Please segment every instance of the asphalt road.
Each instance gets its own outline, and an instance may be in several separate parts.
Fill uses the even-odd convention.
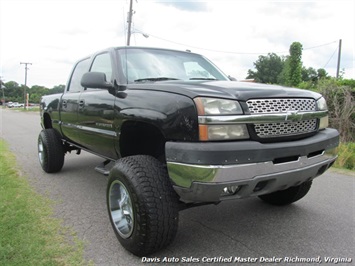
[[[208,260],[215,261],[214,265],[231,264],[218,262],[223,258],[237,260],[257,258],[257,262],[252,264],[260,264],[264,258],[270,258],[277,262],[277,257],[282,259],[277,265],[305,265],[299,262],[302,258],[320,258],[324,265],[326,257],[337,258],[351,258],[352,262],[345,265],[355,264],[355,235],[354,231],[355,223],[354,215],[355,205],[355,175],[352,173],[344,175],[332,170],[315,180],[312,189],[306,197],[295,204],[285,207],[269,206],[256,198],[224,202],[216,206],[212,205],[185,210],[180,213],[179,228],[175,241],[166,249],[152,256],[151,259],[175,258],[180,261],[174,265],[198,265],[213,264],[204,261]],[[75,154],[66,155],[64,167],[60,173],[50,175],[43,172],[37,158],[37,135],[41,131],[39,113],[24,113],[16,111],[0,109],[0,136],[7,141],[17,158],[18,164],[36,191],[54,200],[56,216],[64,220],[64,225],[72,227],[79,238],[85,242],[85,258],[93,261],[95,265],[143,265],[142,260],[125,251],[119,244],[110,225],[106,208],[105,194],[107,178],[94,171],[94,167],[104,160],[84,152],[79,156]],[[182,262],[191,258],[200,261],[195,263]],[[262,263],[270,266],[275,263]],[[289,257],[290,263],[284,258]],[[233,265],[239,264],[233,261]]]

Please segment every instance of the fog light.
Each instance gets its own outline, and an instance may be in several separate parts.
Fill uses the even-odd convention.
[[[224,187],[222,194],[223,195],[233,195],[238,191],[240,187],[238,186],[233,185],[231,186]]]

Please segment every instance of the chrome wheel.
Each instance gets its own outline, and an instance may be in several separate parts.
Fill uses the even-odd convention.
[[[135,255],[140,257],[147,256],[169,245],[173,240],[177,232],[179,205],[178,197],[172,186],[165,166],[155,158],[145,155],[137,155],[122,158],[116,161],[110,172],[106,193],[107,207],[112,227],[117,238],[123,247]]]
[[[125,239],[129,238],[132,234],[134,227],[134,216],[131,198],[127,189],[120,181],[116,180],[111,183],[109,190],[109,212],[111,216],[115,228],[120,236]]]
[[[44,147],[42,139],[39,139],[38,142],[38,154],[39,160],[41,165],[43,165],[44,158],[45,156],[44,151]]]

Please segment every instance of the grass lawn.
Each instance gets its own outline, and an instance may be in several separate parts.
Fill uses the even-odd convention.
[[[25,265],[44,265],[48,266],[53,265],[87,265],[88,263],[83,260],[83,243],[77,239],[70,229],[64,227],[59,219],[53,218],[53,202],[35,192],[29,184],[26,178],[19,174],[14,156],[9,151],[4,141],[0,139],[0,266]]]
[[[25,109],[24,107],[18,108],[6,108],[10,110],[15,110],[25,112],[38,112],[40,111],[40,107],[38,106],[33,106],[29,107]]]

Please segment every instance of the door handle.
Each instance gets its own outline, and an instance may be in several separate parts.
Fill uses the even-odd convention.
[[[85,105],[85,101],[84,100],[80,100],[79,103],[79,108],[83,108]]]
[[[63,100],[62,103],[63,108],[66,108],[67,106],[67,101],[65,100]]]

